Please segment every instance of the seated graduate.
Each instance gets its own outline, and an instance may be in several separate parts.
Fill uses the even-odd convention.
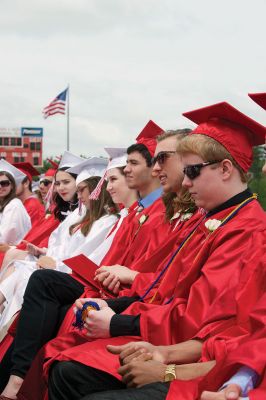
[[[210,305],[216,304],[216,314],[210,316],[208,334],[219,325],[220,319],[232,314],[234,307],[234,290],[237,285],[237,279],[232,280],[232,276],[236,278],[240,271],[245,253],[246,242],[252,240],[251,232],[265,224],[265,215],[254,197],[247,189],[245,174],[251,163],[252,153],[251,148],[253,143],[261,143],[261,135],[264,139],[265,128],[248,119],[250,128],[257,131],[258,137],[252,139],[248,130],[238,123],[236,127],[232,120],[228,122],[221,117],[221,107],[223,116],[228,113],[244,116],[225,103],[210,107],[207,113],[208,121],[204,109],[204,119],[197,129],[184,141],[187,147],[182,147],[182,154],[185,165],[185,176],[184,184],[195,197],[196,203],[209,211],[189,234],[186,241],[190,244],[179,248],[174,261],[168,265],[176,268],[165,269],[167,280],[163,282],[163,291],[160,291],[160,304],[169,303],[162,306],[156,304],[158,299],[155,295],[155,304],[138,302],[126,310],[127,315],[116,315],[108,304],[116,309],[116,301],[121,310],[119,299],[112,302],[99,300],[101,310],[90,314],[86,321],[89,331],[87,335],[77,333],[79,343],[69,356],[68,350],[60,351],[61,344],[65,349],[66,343],[62,338],[50,343],[46,350],[49,358],[49,351],[52,347],[57,353],[53,360],[72,359],[84,364],[86,375],[90,375],[89,369],[86,365],[97,366],[97,370],[106,371],[115,377],[113,382],[121,388],[117,372],[117,358],[108,354],[105,347],[110,339],[89,342],[88,338],[104,337],[134,334],[155,344],[162,342],[167,345],[189,339],[203,327]],[[18,367],[19,346],[13,350],[13,362],[12,375],[4,394],[15,395],[33,358]],[[38,327],[38,331],[26,336],[22,333],[27,331],[25,321],[29,321],[31,312],[24,302],[23,310],[17,332],[16,347],[23,336],[23,347],[27,341],[29,349],[38,335],[39,343],[46,341],[43,337],[44,329]],[[110,341],[115,344],[123,344],[133,339],[129,337],[119,337]],[[67,387],[69,391],[73,382],[76,389],[75,377],[72,373]],[[24,299],[30,295],[31,289],[29,284]],[[60,363],[54,369],[52,376],[56,376]],[[66,370],[72,369],[72,363],[67,363]],[[212,111],[217,112],[218,119],[211,120],[215,115]],[[192,190],[197,184],[197,196]],[[218,131],[220,143],[215,141]],[[237,146],[233,145],[235,135],[237,139]],[[82,365],[75,363],[75,370]],[[213,222],[213,215],[218,219]],[[173,330],[173,325],[179,326]],[[71,337],[68,343],[71,345]]]
[[[127,152],[127,164],[125,169],[125,173],[128,187],[137,191],[139,196],[138,203],[133,209],[130,209],[129,215],[122,224],[117,232],[115,239],[106,255],[102,260],[101,265],[126,265],[128,266],[142,256],[146,251],[150,241],[150,235],[153,230],[164,222],[164,206],[161,197],[162,191],[159,180],[153,173],[152,160],[156,145],[156,137],[164,131],[152,121],[149,121],[142,130],[136,139],[136,143],[128,147]]]
[[[85,289],[82,297],[97,297],[101,294],[105,298],[116,295],[136,296],[145,293],[146,288],[150,286],[150,282],[157,278],[161,267],[165,266],[165,257],[172,254],[181,241],[190,225],[195,223],[197,218],[201,218],[202,214],[192,216],[195,209],[195,204],[191,200],[186,190],[182,190],[181,186],[183,177],[182,165],[179,156],[176,151],[176,144],[187,134],[187,130],[179,130],[175,131],[169,131],[161,135],[157,139],[158,143],[155,152],[156,156],[155,159],[153,172],[157,174],[162,183],[164,193],[165,215],[165,219],[164,223],[153,230],[150,235],[150,242],[148,248],[142,257],[128,267],[118,265],[107,267],[101,267],[96,270],[95,281],[99,280],[99,274],[103,287],[107,287],[108,291],[100,291],[93,286],[90,281],[83,280]],[[58,332],[58,337],[71,329],[75,318],[71,308],[70,308]],[[102,252],[101,245],[96,251],[97,254]],[[89,258],[95,261],[93,253]],[[133,279],[135,284],[131,287]],[[106,239],[102,245],[105,246]],[[130,287],[127,289],[122,289],[125,287]],[[106,175],[109,176],[109,170]]]
[[[263,328],[260,332],[257,332],[260,328],[257,323],[254,330],[255,332],[255,337],[249,336],[237,350],[229,354],[229,360],[226,362],[223,360],[218,363],[214,370],[213,369],[205,381],[215,380],[216,385],[224,379],[230,375],[232,366],[235,366],[235,370],[239,369],[233,377],[226,382],[218,392],[204,391],[201,397],[202,400],[211,400],[242,399],[247,393],[249,397],[244,398],[257,399],[265,398],[266,392],[266,382],[265,373],[261,372],[266,368],[265,362],[261,361],[266,359],[266,357],[263,351],[265,348],[265,331],[263,334]],[[253,93],[248,95],[257,103],[266,110],[266,92],[262,93]],[[259,316],[265,318],[266,314],[265,303],[265,294],[260,302],[262,307],[260,310]],[[266,162],[262,168],[262,172],[266,175]],[[259,384],[259,389],[251,390],[258,386]],[[239,364],[245,365],[239,368]],[[265,321],[262,325],[265,327]],[[258,372],[260,376],[258,380]]]
[[[41,175],[39,182],[38,190],[40,195],[41,200],[44,205],[46,210],[48,210],[50,206],[49,198],[48,194],[51,187],[54,181],[54,177],[56,172],[58,168],[58,163],[54,162],[55,161],[48,159],[49,163],[51,164],[51,168],[48,168],[45,172],[45,173]]]
[[[224,330],[206,339],[202,344],[200,334],[195,335],[194,339],[190,341],[168,346],[155,346],[149,343],[141,342],[134,342],[121,346],[108,346],[109,351],[119,355],[121,366],[118,370],[128,388],[139,388],[148,385],[143,392],[138,390],[130,390],[128,395],[145,399],[145,390],[151,390],[158,391],[156,398],[164,400],[167,392],[167,400],[173,400],[177,398],[181,400],[197,400],[203,390],[220,389],[218,393],[202,393],[202,400],[226,399],[228,394],[233,391],[237,400],[240,394],[244,396],[259,383],[258,374],[263,377],[263,371],[265,367],[265,354],[259,350],[265,340],[266,298],[265,292],[266,264],[266,236],[262,236],[258,231],[255,242],[258,247],[253,248],[241,274],[239,289],[236,293],[237,314],[233,321],[224,321]],[[104,394],[95,395],[95,400],[105,399]],[[115,398],[115,393],[107,393],[106,398]],[[172,381],[169,389],[168,381]],[[226,382],[235,372],[236,374]]]
[[[2,266],[4,268],[12,261],[16,259],[24,259],[28,254],[28,250],[34,254],[34,245],[43,248],[48,246],[49,236],[67,216],[70,213],[78,206],[78,201],[75,188],[65,195],[61,195],[59,191],[55,191],[55,186],[53,182],[49,195],[50,208],[40,221],[38,225],[31,228],[24,237],[22,241],[15,246],[9,246],[5,254],[3,255]],[[76,163],[83,161],[83,159],[68,152],[65,152],[62,158],[60,170],[64,172],[67,167],[64,163],[66,159],[67,164],[74,165]],[[69,175],[70,182],[75,183],[75,176]],[[53,174],[55,176],[57,170],[55,170]]]
[[[130,295],[128,290],[123,291],[123,286],[127,285],[131,286],[134,281],[134,289],[131,295],[138,294],[138,286],[143,290],[146,284],[150,283],[157,271],[160,261],[164,260],[166,254],[172,252],[177,242],[177,237],[181,237],[181,231],[184,227],[185,222],[191,218],[196,208],[186,190],[182,189],[183,174],[181,160],[176,150],[177,142],[187,135],[190,130],[186,129],[172,131],[168,131],[157,137],[157,144],[153,161],[153,171],[154,175],[158,175],[163,191],[163,199],[165,206],[165,222],[153,230],[150,234],[150,242],[148,247],[143,256],[126,266],[117,265],[111,266],[101,266],[96,272],[96,278],[102,285],[115,294]],[[130,173],[127,168],[125,170],[126,176]],[[155,263],[156,268],[152,265]],[[156,272],[151,271],[156,269]]]
[[[158,178],[152,176],[151,153],[153,154],[156,143],[154,137],[163,131],[157,125],[150,121],[144,128],[139,136],[140,143],[130,146],[131,160],[130,162],[136,166],[135,181],[131,186],[136,187],[142,196],[143,203],[140,210],[138,204],[135,208],[123,222],[118,230],[119,240],[115,234],[117,254],[118,257],[124,257],[131,249],[131,245],[136,247],[131,254],[132,257],[136,256],[137,250],[139,250],[139,255],[143,254],[142,250],[148,246],[149,242],[149,232],[153,230],[155,226],[161,224],[164,220],[164,207],[161,198],[161,191]],[[56,297],[56,301],[59,307],[52,310],[59,311],[59,309],[74,302],[76,298],[82,294],[84,287],[77,280],[70,277],[69,274],[65,275],[60,274],[55,275],[56,271],[50,276],[51,271],[47,270],[38,275],[39,270],[31,276],[30,280],[35,288],[37,297],[46,290],[48,279],[51,285],[57,285],[54,280],[57,279],[61,282],[60,292]],[[138,214],[136,218],[140,218],[143,212],[149,216],[148,221],[140,227],[139,220],[134,221],[136,214]],[[49,317],[49,324],[53,323],[57,328],[60,312],[53,318]],[[115,256],[114,249],[112,245],[110,250],[107,254],[111,251],[111,258]],[[38,310],[35,319],[41,317],[42,311]],[[42,301],[38,302],[33,302],[30,307],[40,304]],[[63,286],[68,296],[62,296]],[[150,151],[142,142],[145,142],[150,149]],[[139,247],[135,246],[139,238]],[[33,294],[34,290],[30,289],[31,297]],[[68,289],[68,282],[72,290]],[[40,288],[44,284],[44,291]],[[45,302],[46,294],[43,300]],[[49,293],[56,293],[52,291]]]
[[[6,305],[6,312],[1,317],[2,322],[1,327],[5,325],[12,316],[20,307],[27,278],[28,273],[25,272],[25,276],[19,276],[26,265],[36,266],[37,259],[46,253],[47,249],[42,247],[38,247],[27,242],[27,251],[23,251],[11,248],[6,254],[3,263],[1,273],[2,290],[1,295],[1,315]],[[65,169],[70,166],[82,161],[84,160],[68,152],[65,152],[61,160],[60,170],[57,171],[56,182],[57,192],[54,197],[55,205],[54,212],[55,218],[61,222],[65,221],[66,217],[71,214],[78,205],[78,201],[76,193],[76,176],[66,173]],[[55,248],[56,255],[64,242],[64,236],[68,235],[67,230],[58,228],[53,233],[50,242],[50,246]],[[18,304],[14,303],[14,308],[10,303],[8,307],[8,302],[13,303],[12,294],[16,287],[18,280],[25,283],[21,286],[22,292],[20,296],[20,289],[17,287],[17,292],[19,297]],[[14,276],[16,269],[14,261],[19,259],[22,264],[19,272],[18,268]],[[66,221],[63,226],[69,227],[77,217],[75,216],[74,220],[69,216],[69,226]],[[8,301],[4,307],[5,298]],[[36,226],[33,230],[37,230]],[[19,262],[16,266],[19,267]],[[11,291],[9,293],[9,287]]]
[[[50,375],[49,398],[81,398],[87,394],[116,387],[119,389],[125,387],[117,378],[117,358],[108,355],[105,348],[107,343],[120,344],[133,340],[128,336],[109,339],[87,340],[122,335],[135,335],[154,344],[172,344],[187,340],[201,331],[201,340],[215,333],[223,322],[231,318],[235,311],[235,296],[242,268],[253,247],[254,232],[264,234],[266,225],[265,214],[255,198],[247,188],[245,173],[251,165],[253,145],[264,142],[265,128],[242,114],[225,102],[185,114],[200,125],[180,143],[179,151],[182,155],[185,177],[182,185],[188,188],[197,205],[209,211],[189,235],[190,242],[179,251],[180,257],[175,260],[175,269],[168,270],[167,286],[175,290],[166,292],[165,299],[167,303],[163,306],[138,302],[128,308],[120,315],[114,314],[123,310],[122,301],[126,304],[125,299],[98,301],[101,311],[91,311],[86,319],[87,334],[75,334],[76,338],[71,342],[71,338],[61,337],[47,345],[44,357],[48,357],[51,350],[57,354],[48,364],[45,369],[57,360],[63,362],[55,363]],[[81,308],[86,299],[82,299],[76,305]],[[76,343],[76,347],[68,348],[72,343]]]
[[[107,183],[106,189],[109,193],[114,203],[120,207],[119,214],[119,218],[117,222],[105,239],[93,252],[88,253],[85,247],[82,254],[88,255],[90,260],[92,260],[95,264],[99,265],[111,246],[117,232],[127,216],[128,216],[129,210],[136,206],[136,202],[138,198],[137,190],[133,189],[130,189],[127,184],[124,169],[126,165],[127,157],[126,148],[104,148],[109,157],[109,162],[106,169],[105,176]],[[89,198],[97,199],[101,189],[99,185]]]
[[[0,161],[0,231],[0,243],[9,245],[7,246],[15,245],[20,242],[25,235],[31,228],[31,220],[25,208],[20,200],[16,198],[16,187],[22,182],[26,175],[3,159],[2,158]]]
[[[99,177],[105,170],[107,161],[101,158],[93,157],[84,161],[79,165],[69,169],[79,172],[76,181],[72,180],[73,193],[76,187],[81,204],[86,209],[78,215],[80,210],[67,218],[57,231],[61,232],[59,243],[55,243],[53,233],[49,241],[48,249],[40,249],[43,255],[37,259],[28,256],[24,261],[16,261],[8,265],[2,272],[2,277],[0,285],[0,300],[1,306],[5,308],[0,320],[0,327],[4,326],[20,308],[22,303],[25,289],[29,278],[34,270],[39,268],[43,269],[54,269],[65,272],[72,272],[63,262],[63,259],[79,254],[83,251],[85,246],[88,253],[92,252],[102,241],[117,219],[115,214],[116,210],[110,196],[104,187],[98,200],[90,200],[89,195],[96,187],[101,178]],[[58,171],[56,179],[57,187],[60,179],[60,174],[64,174],[62,178],[66,179],[69,174],[65,171]],[[93,177],[91,173],[99,175]],[[68,190],[64,187],[64,194]],[[58,232],[55,232],[56,237]]]
[[[36,196],[32,193],[32,180],[34,176],[38,176],[39,172],[28,162],[19,162],[12,164],[17,168],[26,175],[22,182],[17,186],[16,193],[17,197],[21,200],[29,215],[31,219],[32,228],[38,225],[40,220],[44,217],[45,209],[43,205]]]

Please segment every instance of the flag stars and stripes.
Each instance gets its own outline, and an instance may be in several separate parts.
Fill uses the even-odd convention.
[[[43,109],[43,114],[44,118],[57,114],[65,114],[66,104],[66,100],[68,89],[68,88],[62,92],[47,106]]]

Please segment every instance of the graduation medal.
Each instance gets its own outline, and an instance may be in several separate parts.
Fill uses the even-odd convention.
[[[92,301],[87,301],[89,302],[85,302],[82,308],[76,312],[76,319],[74,323],[73,324],[74,327],[80,329],[78,330],[82,330],[84,326],[85,321],[91,310],[100,310],[100,308],[98,304],[96,302]]]

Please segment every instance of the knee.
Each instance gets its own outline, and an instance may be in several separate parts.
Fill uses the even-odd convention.
[[[39,269],[41,270],[37,270],[32,273],[29,280],[29,284],[30,284],[34,285],[37,281],[39,285],[39,282],[46,282],[50,280],[53,276],[54,271],[49,269]]]
[[[50,380],[58,386],[58,385],[65,384],[66,381],[69,385],[69,383],[74,374],[75,370],[75,365],[73,362],[69,361],[60,361],[62,362],[57,362],[53,365],[51,370],[50,373],[49,382],[51,381]]]
[[[29,294],[30,294],[36,290],[37,290],[39,294],[41,292],[43,287],[50,281],[50,272],[54,272],[50,270],[35,270],[31,275],[29,279],[25,294],[26,296]]]

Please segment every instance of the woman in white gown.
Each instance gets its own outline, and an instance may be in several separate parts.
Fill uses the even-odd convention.
[[[78,184],[77,186],[78,196],[82,205],[81,210],[77,209],[67,217],[51,235],[49,241],[48,249],[34,249],[35,253],[41,256],[37,259],[32,256],[28,256],[26,260],[15,261],[7,267],[9,275],[4,278],[0,285],[0,297],[2,296],[2,303],[5,307],[0,322],[2,328],[20,308],[23,300],[23,295],[30,275],[38,268],[49,268],[64,272],[72,272],[61,260],[80,253],[79,249],[85,244],[93,251],[103,240],[110,229],[117,219],[117,216],[111,213],[109,214],[107,210],[112,209],[112,212],[116,211],[108,193],[104,189],[98,201],[89,201],[89,193],[94,190],[101,177],[92,177],[80,181],[79,176],[77,179]],[[56,175],[56,181],[55,185],[60,196],[69,194],[69,188],[68,186],[71,175],[64,171],[58,171]],[[102,168],[106,168],[106,162]]]
[[[128,209],[138,200],[138,196],[136,190],[128,188],[124,172],[123,171],[127,162],[127,155],[126,148],[105,148],[110,160],[106,169],[107,189],[112,198],[113,202],[120,205],[119,218],[118,222],[105,239],[92,253],[88,254],[85,247],[83,253],[91,259],[95,264],[99,265],[111,246],[117,232],[128,214]]]
[[[13,314],[11,303],[16,308],[15,304],[20,304],[22,300],[25,285],[27,284],[27,277],[30,273],[30,269],[36,268],[36,261],[49,250],[45,248],[39,248],[28,243],[28,251],[14,250],[9,250],[4,259],[0,277],[0,313],[5,308],[0,320],[0,327],[6,324]],[[63,245],[70,225],[71,225],[81,218],[76,210],[78,205],[76,190],[76,186],[75,175],[70,174],[59,170],[56,175],[57,182],[55,200],[55,215],[61,222],[57,229],[53,231],[49,239],[49,247],[53,248],[57,255],[61,255]],[[15,291],[18,297],[12,298]],[[8,308],[11,314],[9,319],[9,313]]]
[[[21,201],[16,198],[16,187],[26,176],[16,168],[4,160],[0,160],[0,243],[7,243],[10,245],[15,245],[19,243],[30,229],[31,227],[31,221],[29,216]]]

